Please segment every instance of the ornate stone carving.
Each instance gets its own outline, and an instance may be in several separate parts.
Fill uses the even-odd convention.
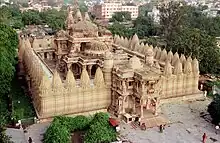
[[[100,68],[99,66],[96,71],[94,82],[95,87],[98,88],[103,88],[105,85],[103,74],[101,69]]]

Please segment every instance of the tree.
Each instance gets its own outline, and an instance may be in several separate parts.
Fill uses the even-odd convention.
[[[10,92],[11,82],[14,76],[16,60],[15,59],[17,55],[16,51],[18,44],[18,36],[16,32],[10,27],[3,24],[0,24],[0,63],[0,95],[6,95]]]
[[[102,125],[102,123],[98,122],[96,124],[92,124],[90,127],[90,128],[86,134],[85,139],[85,143],[90,143],[111,142],[116,140],[116,133],[113,128],[109,125],[105,126]]]
[[[218,67],[220,64],[220,60],[219,56],[220,54],[215,37],[213,37],[219,35],[218,31],[220,28],[219,24],[220,20],[211,18],[208,17],[201,12],[201,8],[197,8],[189,6],[187,6],[183,3],[179,2],[172,2],[172,1],[167,4],[164,4],[159,7],[160,13],[160,22],[162,29],[162,37],[166,40],[167,50],[171,49],[174,53],[177,52],[185,54],[187,56],[191,55],[199,60],[200,64],[200,69],[201,73],[219,73]]]
[[[65,23],[66,15],[67,15],[66,11],[62,10],[58,11],[56,9],[53,9],[45,11],[41,13],[40,14],[40,18],[43,24],[44,23],[46,24],[54,30],[58,30],[66,28],[65,27]]]
[[[19,29],[23,27],[24,25],[22,21],[22,15],[20,11],[18,6],[16,5],[10,5],[6,7],[6,6],[1,7],[0,10],[0,23],[4,23],[5,25],[9,25],[13,27],[13,28],[17,28]]]
[[[44,136],[44,143],[70,143],[70,133],[66,126],[63,126],[59,120],[54,120],[49,127],[46,132]]]
[[[134,28],[134,33],[136,33],[140,39],[141,38],[157,35],[155,34],[157,33],[156,29],[153,19],[147,15],[145,16],[140,16],[134,21],[134,25],[133,30]]]
[[[14,70],[15,72],[14,66],[16,62],[15,58],[16,56],[16,49],[18,45],[18,38],[16,32],[10,27],[3,24],[0,24],[0,70],[0,116],[0,142],[3,143],[11,143],[10,138],[6,135],[5,130],[5,124],[6,124],[9,117],[9,113],[7,109],[7,98],[10,91],[11,83],[12,79],[14,75]]]
[[[175,37],[176,34],[180,32],[182,23],[183,23],[183,18],[185,14],[185,4],[182,2],[170,1],[172,2],[166,3],[161,4],[158,8],[160,12],[160,20],[161,30],[163,34],[163,36],[166,41],[168,46],[172,43],[172,41]]]
[[[91,123],[90,127],[85,136],[85,143],[94,143],[107,142],[111,142],[116,140],[116,131],[110,126],[109,121],[109,115],[105,113],[96,113]]]
[[[215,94],[217,95],[214,95],[213,101],[209,104],[208,109],[208,111],[210,115],[212,118],[212,123],[216,125],[218,125],[220,122],[220,96],[219,94]]]
[[[185,28],[181,30],[179,34],[175,35],[175,39],[172,42],[168,48],[168,50],[172,50],[174,53],[176,52],[184,54],[186,56],[191,56],[195,57],[199,60],[200,68],[201,73],[214,73],[218,72],[218,68],[220,64],[220,60],[219,56],[220,54],[220,50],[217,46],[215,37],[210,36],[204,32],[198,29]]]
[[[147,3],[149,4],[146,4],[139,6],[139,14],[137,15],[142,16],[147,16],[149,11],[150,12],[151,12],[153,8],[153,4],[151,3]]]
[[[43,24],[42,21],[41,16],[40,18],[40,13],[37,11],[33,10],[30,10],[23,12],[22,19],[25,25],[32,25],[33,24],[38,25]]]
[[[110,20],[110,22],[124,22],[132,20],[131,19],[131,13],[129,12],[115,12]]]
[[[129,37],[133,36],[134,33],[132,28],[128,28],[124,25],[117,22],[114,22],[116,23],[112,23],[114,24],[108,27],[108,28],[112,33],[114,35],[119,35],[125,37]]]

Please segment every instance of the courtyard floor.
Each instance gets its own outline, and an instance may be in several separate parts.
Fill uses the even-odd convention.
[[[203,133],[206,133],[208,137],[207,142],[208,143],[212,143],[214,142],[219,143],[220,141],[220,130],[216,131],[214,127],[209,121],[208,119],[200,117],[202,112],[202,114],[206,114],[207,108],[207,106],[210,102],[210,100],[205,100],[207,101],[183,102],[166,104],[162,105],[161,110],[163,114],[163,116],[165,116],[169,119],[170,123],[165,126],[165,129],[163,133],[160,133],[158,127],[152,128],[150,128],[145,131],[140,130],[140,128],[135,128],[130,124],[126,124],[122,123],[121,128],[121,134],[122,138],[123,138],[129,142],[134,143],[201,143],[202,139]]]
[[[210,102],[210,100],[205,100],[207,101],[183,102],[166,104],[162,105],[161,110],[164,116],[168,118],[171,124],[167,124],[163,133],[160,133],[158,127],[150,128],[145,131],[140,130],[140,128],[134,129],[132,125],[123,123],[121,125],[121,133],[122,138],[128,142],[133,143],[202,143],[202,136],[204,132],[208,135],[207,143],[213,143],[216,139],[215,143],[220,143],[220,130],[216,131],[213,125],[208,121],[200,116],[202,112],[206,114],[207,106]],[[25,135],[27,140],[30,135],[35,143],[41,143],[42,138],[45,131],[49,124],[50,123],[43,123],[41,124],[36,124],[29,127],[28,131]]]

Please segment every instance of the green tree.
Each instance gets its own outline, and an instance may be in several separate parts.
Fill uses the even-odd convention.
[[[146,16],[139,16],[134,22],[134,28],[133,26],[134,32],[135,33],[137,34],[139,38],[142,38],[151,36],[156,35],[157,32],[155,26],[157,25],[155,25],[153,20],[152,17]]]
[[[22,19],[25,25],[32,25],[33,24],[38,25],[43,24],[42,20],[40,16],[40,13],[37,11],[33,10],[29,10],[24,12],[23,11]]]
[[[171,44],[173,39],[175,39],[175,35],[180,32],[183,23],[185,12],[185,4],[182,2],[170,1],[172,2],[166,3],[161,4],[158,8],[160,12],[160,20],[161,30],[163,34],[163,36],[166,41],[168,46]]]
[[[112,33],[114,35],[119,35],[125,37],[131,37],[134,33],[133,29],[132,28],[128,28],[124,25],[117,22],[114,22],[116,23],[112,23],[114,24],[108,27],[108,28]]]
[[[18,44],[18,36],[16,32],[10,27],[3,24],[0,24],[0,63],[0,95],[6,95],[10,92],[11,82],[14,76],[16,60],[15,59],[17,55],[16,51]]]
[[[82,13],[84,13],[88,11],[88,7],[85,5],[84,1],[80,1],[79,4],[79,8]]]
[[[16,5],[10,5],[6,7],[6,6],[1,7],[0,10],[0,23],[4,23],[4,24],[12,26],[13,28],[17,28],[18,29],[22,28],[24,25],[22,21],[22,15],[20,11],[18,6]]]
[[[92,124],[90,127],[90,128],[86,134],[85,139],[85,143],[97,143],[104,142],[102,143],[107,142],[105,143],[110,142],[117,140],[116,139],[116,133],[113,128],[109,125],[105,126],[102,125],[102,123],[98,122],[96,124]]]
[[[144,5],[139,6],[139,14],[137,15],[142,16],[147,16],[149,11],[150,13],[153,9],[153,4],[151,3],[149,3]]]
[[[9,96],[11,85],[12,77],[13,79],[15,69],[14,66],[16,62],[15,58],[16,56],[16,49],[18,45],[18,38],[16,32],[10,27],[0,23],[0,74],[1,72],[0,77],[0,142],[3,143],[11,143],[10,138],[6,135],[5,130],[5,125],[8,121],[9,115],[9,113],[7,109],[7,101]]]
[[[48,25],[53,29],[56,30],[64,29],[65,27],[65,23],[66,15],[67,15],[66,11],[63,10],[59,11],[55,10],[57,9],[52,9],[50,10],[45,11],[41,13],[40,14],[40,18],[42,21],[42,23],[44,23]]]
[[[44,143],[70,143],[70,133],[66,126],[63,126],[59,120],[53,120],[53,121],[47,130],[44,137]]]
[[[185,28],[181,30],[179,34],[176,35],[174,40],[172,42],[168,48],[170,48],[173,52],[177,52],[182,53],[187,56],[189,56],[191,55],[199,60],[200,68],[201,73],[214,73],[218,72],[218,68],[220,64],[220,60],[219,56],[220,54],[220,50],[217,46],[215,37],[210,36],[204,32],[198,29]]]
[[[220,96],[219,94],[215,94],[217,95],[214,95],[213,101],[209,104],[208,109],[208,111],[210,115],[212,118],[212,123],[216,125],[218,125],[220,122]]]
[[[124,22],[132,20],[131,19],[131,13],[129,12],[115,12],[110,20],[110,22]]]
[[[107,142],[111,142],[116,140],[116,131],[110,126],[109,121],[109,115],[105,113],[96,113],[91,123],[90,127],[85,136],[85,143],[94,143]]]

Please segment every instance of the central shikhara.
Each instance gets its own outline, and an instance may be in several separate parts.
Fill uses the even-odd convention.
[[[138,36],[136,34],[130,39],[117,36],[113,38],[111,32],[102,27],[99,27],[90,20],[88,13],[82,15],[79,9],[73,9],[69,8],[66,23],[66,31],[62,30],[58,32],[53,36],[45,36],[42,38],[35,38],[22,35],[20,39],[19,58],[20,68],[24,69],[30,92],[33,99],[33,103],[38,116],[41,119],[53,117],[59,115],[65,115],[82,114],[100,111],[108,111],[118,117],[130,121],[137,120],[141,121],[149,113],[156,117],[160,103],[173,100],[180,100],[201,97],[201,93],[198,89],[199,71],[199,67],[198,60],[190,57],[181,56],[177,53],[168,52],[164,49],[143,44],[139,42]]]

